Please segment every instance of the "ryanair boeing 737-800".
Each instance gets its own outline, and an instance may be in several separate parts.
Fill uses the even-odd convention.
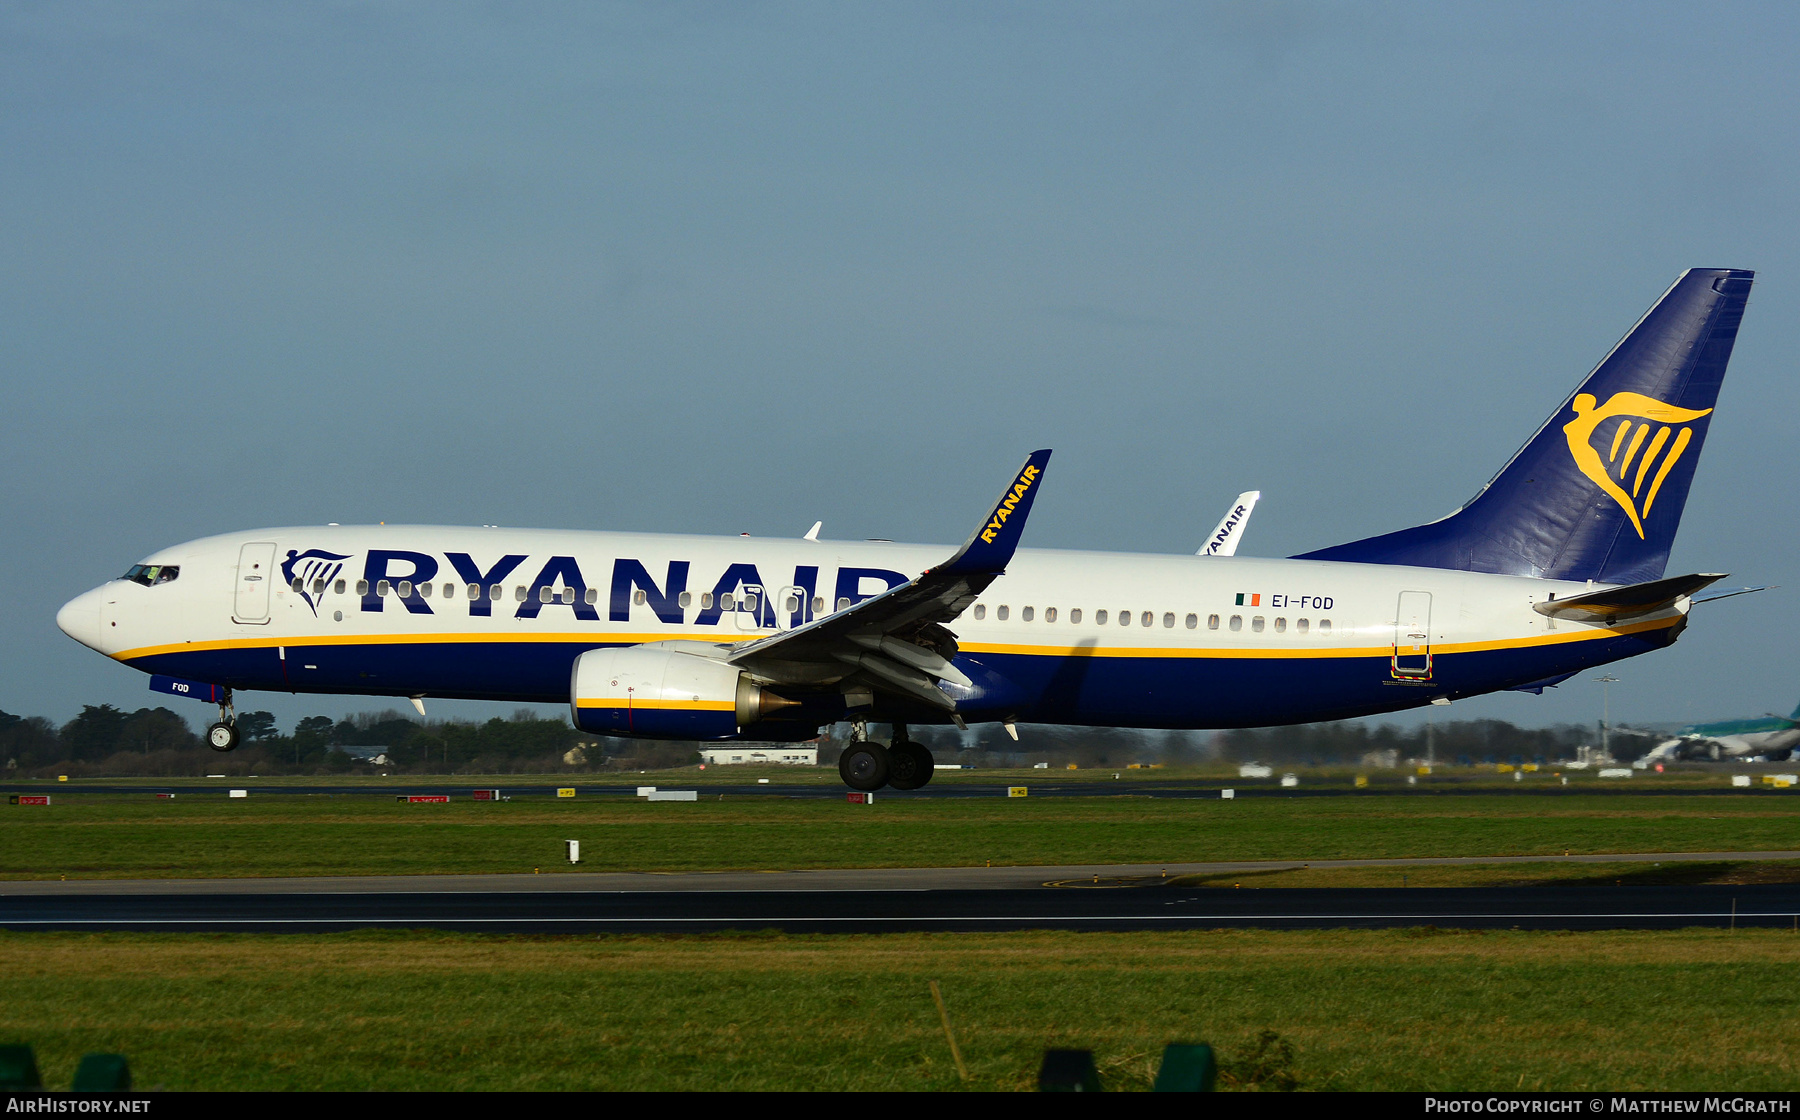
[[[1749,270],[1693,269],[1682,275],[1497,475],[1462,509],[1436,522],[1284,559],[1018,549],[1050,452],[1033,453],[962,548],[817,540],[423,526],[289,527],[215,536],[164,549],[64,606],[56,621],[74,639],[150,675],[152,688],[219,704],[208,741],[219,751],[235,747],[234,690],[377,695],[569,703],[574,724],[587,733],[669,739],[799,741],[840,720],[857,728],[840,770],[854,789],[918,788],[932,777],[932,755],[907,737],[907,724],[991,721],[1174,729],[1263,726],[1364,716],[1506,689],[1538,691],[1588,668],[1665,647],[1680,635],[1698,594],[1722,575],[1665,576],[1666,563],[1754,276]],[[894,725],[891,745],[866,740],[868,721]]]

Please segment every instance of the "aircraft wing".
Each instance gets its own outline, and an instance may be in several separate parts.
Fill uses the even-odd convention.
[[[968,688],[970,680],[949,662],[957,650],[954,636],[943,624],[955,620],[1005,568],[1015,552],[1051,452],[1046,449],[1033,452],[982,524],[955,555],[908,582],[798,628],[735,648],[726,660],[772,683],[829,683],[853,676],[873,689],[925,702],[949,712],[956,702],[936,685],[939,680]]]
[[[1260,496],[1260,490],[1241,493],[1195,555],[1202,556],[1234,556],[1250,516]]]
[[[1701,573],[1621,586],[1533,604],[1533,609],[1543,615],[1572,621],[1611,624],[1619,620],[1655,614],[1671,609],[1677,601],[1727,577],[1726,573]]]

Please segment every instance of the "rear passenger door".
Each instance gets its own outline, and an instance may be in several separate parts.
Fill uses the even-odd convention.
[[[1398,597],[1391,664],[1393,677],[1404,679],[1430,679],[1432,671],[1430,636],[1432,594],[1420,591],[1401,591]]]

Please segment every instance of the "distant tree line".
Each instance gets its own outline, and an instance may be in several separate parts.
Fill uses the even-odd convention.
[[[44,718],[0,713],[0,772],[20,776],[148,776],[367,773],[532,773],[649,770],[696,764],[701,743],[610,739],[580,733],[563,718],[541,718],[527,709],[483,722],[426,720],[391,710],[343,717],[307,716],[284,734],[271,713],[251,710],[237,717],[242,746],[227,754],[210,751],[182,716],[162,706],[127,712],[109,705],[88,706],[61,727]],[[1501,720],[1467,720],[1403,729],[1394,725],[1347,722],[1219,731],[1165,731],[1026,725],[1014,742],[998,724],[971,728],[915,727],[910,730],[942,762],[962,762],[985,768],[1031,766],[1041,762],[1057,768],[1257,762],[1279,765],[1359,764],[1369,760],[1434,758],[1444,765],[1575,758],[1578,748],[1599,744],[1598,729],[1583,724],[1527,729]],[[1610,748],[1620,760],[1638,757],[1657,743],[1653,736],[1614,728]],[[821,741],[820,764],[833,764],[850,730],[840,723]],[[886,740],[892,729],[872,725],[870,737]]]
[[[481,723],[408,718],[395,710],[336,718],[320,715],[303,718],[285,734],[268,711],[248,711],[237,716],[241,745],[228,754],[211,751],[181,715],[161,706],[128,712],[110,705],[90,705],[60,727],[41,717],[21,717],[0,711],[0,770],[19,776],[179,776],[212,773],[265,775],[362,772],[487,773],[589,769],[607,765],[612,758],[637,758],[629,745],[582,734],[561,718],[543,719],[526,709]],[[691,743],[679,752],[681,762],[697,759]],[[679,763],[656,756],[663,765]]]
[[[1143,765],[1262,762],[1274,765],[1348,765],[1432,758],[1445,765],[1573,759],[1581,747],[1601,744],[1599,729],[1593,725],[1562,725],[1545,728],[1522,728],[1503,720],[1462,720],[1409,728],[1355,721],[1216,731],[1165,731],[1032,725],[1020,727],[1016,743],[996,724],[961,732],[948,728],[914,728],[911,733],[944,761],[959,761],[980,766],[1030,766],[1042,761],[1057,768]],[[1609,737],[1609,751],[1620,760],[1636,759],[1658,743],[1657,737],[1614,727]]]

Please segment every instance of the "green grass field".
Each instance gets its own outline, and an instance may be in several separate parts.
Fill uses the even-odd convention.
[[[1110,1089],[1147,1089],[1165,1041],[1212,1042],[1241,1088],[1275,1089],[1290,1074],[1302,1089],[1792,1090],[1800,1073],[1800,934],[1778,931],[1537,934],[1418,931],[555,938],[371,933],[320,936],[0,934],[0,967],[11,983],[0,1009],[0,1040],[34,1043],[48,1084],[66,1086],[83,1051],[127,1053],[139,1086],[175,1089],[1029,1089],[1045,1047],[1093,1048]],[[972,1080],[959,1081],[926,984],[939,980]],[[1292,1048],[1292,1060],[1247,1061],[1265,1030]]]
[[[1309,799],[1176,800],[1141,797],[891,800],[860,808],[841,801],[727,795],[692,803],[648,803],[625,797],[530,798],[504,803],[403,804],[383,796],[278,795],[229,800],[214,794],[159,801],[148,795],[65,794],[48,806],[0,806],[0,878],[270,876],[566,871],[562,840],[581,839],[585,871],[1072,864],[1721,850],[1800,849],[1800,800],[1760,793],[1701,797],[1672,794],[1432,797],[1373,793]]]

